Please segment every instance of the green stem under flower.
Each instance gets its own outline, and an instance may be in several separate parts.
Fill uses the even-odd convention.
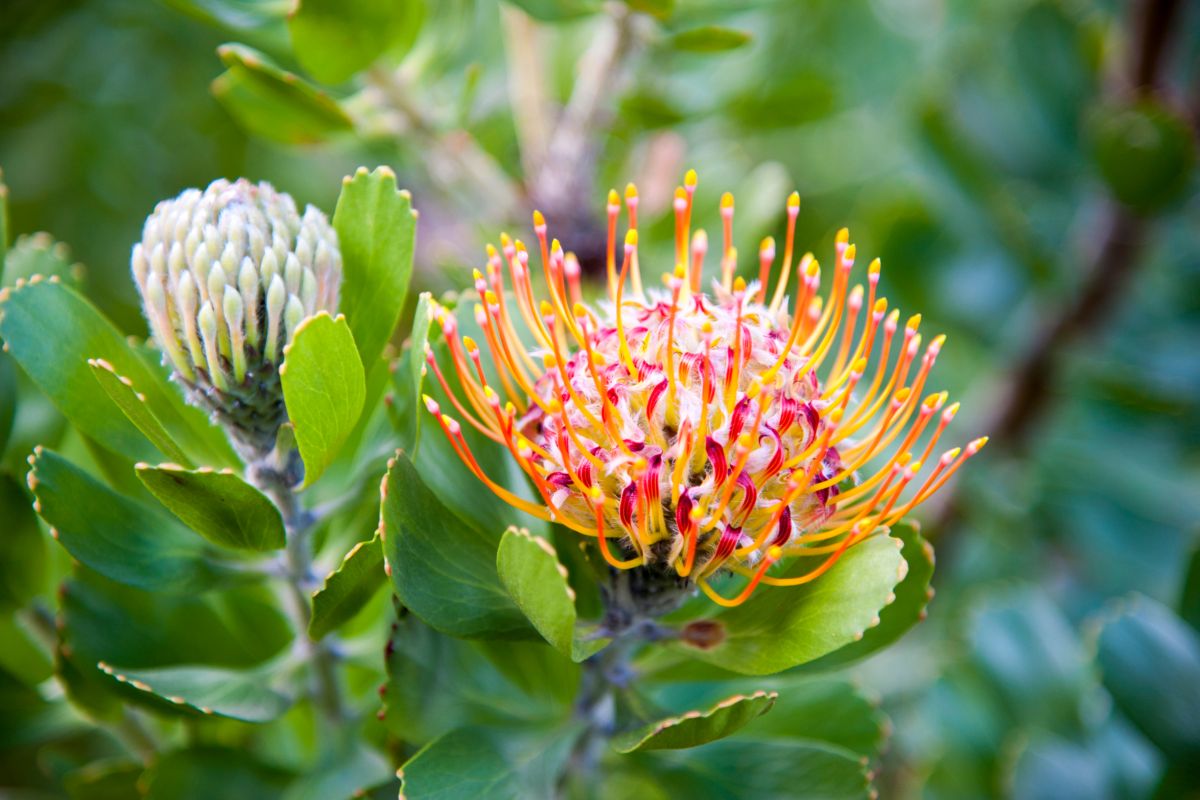
[[[290,470],[276,468],[268,459],[252,464],[248,470],[249,479],[270,498],[281,512],[287,536],[286,563],[286,581],[293,608],[293,615],[299,636],[314,674],[313,699],[331,723],[339,724],[345,720],[345,711],[337,674],[337,658],[325,641],[312,641],[307,632],[311,616],[310,596],[317,583],[312,567],[311,539],[310,532],[316,517],[302,506],[287,477]]]
[[[576,704],[576,716],[587,726],[573,749],[558,785],[558,796],[568,796],[570,785],[578,781],[586,782],[596,769],[606,743],[620,729],[619,708],[630,711],[630,701],[637,701],[627,690],[635,675],[631,660],[642,645],[678,636],[677,631],[660,623],[657,618],[678,608],[694,591],[694,586],[670,573],[644,568],[629,570],[611,570],[607,584],[602,586],[605,614],[600,627],[601,635],[613,637],[612,643],[583,663],[580,689]]]

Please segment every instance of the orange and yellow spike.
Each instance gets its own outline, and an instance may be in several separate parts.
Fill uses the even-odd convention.
[[[594,538],[601,556],[613,569],[670,568],[724,606],[742,604],[760,586],[788,586],[815,580],[855,544],[893,524],[934,493],[987,442],[985,437],[933,457],[937,442],[959,408],[944,392],[922,393],[945,337],[921,349],[919,313],[899,329],[900,313],[878,294],[880,260],[870,261],[864,281],[853,276],[857,252],[846,228],[837,232],[831,279],[823,292],[820,266],[811,253],[795,261],[795,228],[801,198],[789,195],[782,262],[776,267],[776,239],[767,236],[759,247],[755,285],[740,277],[733,240],[734,198],[726,192],[718,202],[722,223],[719,273],[710,293],[701,292],[701,273],[709,245],[707,233],[690,229],[698,177],[690,170],[674,195],[674,262],[663,272],[662,290],[643,286],[639,260],[636,187],[607,193],[607,303],[601,310],[584,303],[577,261],[548,235],[549,223],[539,211],[532,216],[548,297],[535,298],[526,246],[504,235],[474,279],[481,298],[475,317],[481,335],[461,337],[452,314],[439,309],[456,383],[430,358],[435,377],[460,418],[508,449],[544,500],[540,505],[518,497],[482,471],[455,421],[430,399],[428,407],[466,465],[488,488],[516,507]],[[773,575],[776,565],[798,555],[823,557],[818,566],[801,575]],[[727,599],[708,583],[723,570],[747,576],[747,584]],[[622,204],[628,216],[622,250],[619,230]]]

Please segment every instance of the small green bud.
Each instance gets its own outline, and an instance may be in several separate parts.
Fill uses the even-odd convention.
[[[142,240],[132,248],[131,271],[140,291],[149,327],[176,379],[185,389],[189,402],[210,412],[248,461],[261,459],[273,449],[279,427],[287,420],[278,373],[284,350],[301,322],[320,311],[336,311],[341,278],[341,258],[336,235],[324,214],[309,205],[301,216],[291,198],[265,183],[217,180],[203,190],[191,189],[159,204],[144,225]]]

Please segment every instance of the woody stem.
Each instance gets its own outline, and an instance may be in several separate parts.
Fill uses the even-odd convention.
[[[251,465],[248,474],[250,480],[268,496],[280,511],[287,535],[286,558],[286,579],[294,620],[307,663],[312,665],[314,673],[313,698],[329,721],[339,725],[346,717],[337,675],[337,658],[325,641],[314,641],[307,633],[311,615],[310,596],[317,583],[312,568],[311,539],[310,532],[316,517],[301,505],[284,474],[263,461]]]

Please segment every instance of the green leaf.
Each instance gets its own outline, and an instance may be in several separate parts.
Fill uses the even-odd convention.
[[[65,776],[62,783],[71,800],[126,800],[131,797],[139,797],[138,783],[144,772],[144,767],[139,763],[118,758],[91,762]]]
[[[6,257],[9,239],[8,188],[3,179],[3,172],[0,168],[0,280],[4,279]]]
[[[701,797],[707,800],[739,800],[743,798],[789,798],[793,800],[868,800],[876,795],[871,786],[866,759],[840,748],[808,742],[788,742],[773,740],[754,740],[739,738],[719,741],[691,750],[652,753],[644,756],[646,766],[670,797]]]
[[[477,728],[464,728],[450,732],[425,747],[408,761],[400,772],[402,783],[401,796],[409,800],[465,800],[485,797],[489,800],[522,800],[527,797],[551,797],[560,767],[569,753],[574,738],[555,731],[539,735],[524,735],[510,730],[494,735]]]
[[[717,680],[698,683],[685,680],[665,684],[655,682],[671,680],[670,672],[645,680],[648,684],[650,699],[657,705],[670,709],[693,708],[712,704],[734,692],[750,693],[765,690],[777,695],[772,712],[755,719],[746,726],[740,738],[777,739],[824,743],[872,758],[877,756],[887,735],[889,724],[887,717],[849,681],[824,678],[800,677],[791,672],[771,679],[753,679]]]
[[[72,706],[84,711],[88,716],[98,721],[113,723],[119,720],[124,712],[124,704],[109,684],[109,679],[95,667],[95,660],[82,658],[79,653],[61,640],[54,653],[55,677],[64,690],[65,695]]]
[[[312,615],[308,629],[309,636],[315,640],[319,640],[355,616],[386,582],[381,538],[377,530],[372,539],[358,543],[348,552],[339,566],[325,578],[323,585],[312,595]]]
[[[251,722],[266,722],[280,717],[292,703],[288,697],[268,687],[266,675],[259,671],[243,671],[210,667],[176,667],[153,670],[127,670],[102,662],[97,665],[106,674],[137,691],[161,699],[178,711],[206,715],[215,715]]]
[[[206,559],[203,541],[168,517],[112,491],[58,454],[38,447],[31,459],[29,482],[37,502],[37,509],[63,547],[79,561],[114,581],[142,589],[188,593],[212,586],[221,576],[221,571]]]
[[[160,421],[175,433],[187,432],[191,423],[177,409],[182,403],[161,373],[156,373],[128,343],[121,333],[78,293],[53,279],[27,283],[22,288],[0,291],[0,335],[10,353],[36,385],[79,430],[109,450],[136,461],[156,458],[153,446],[106,395],[98,394],[89,359],[103,359],[118,373],[128,378],[146,396],[146,403]]]
[[[1175,760],[1194,760],[1200,756],[1200,636],[1166,607],[1146,597],[1136,596],[1113,608],[1103,621],[1097,638],[1096,657],[1104,683],[1117,705],[1147,738]]]
[[[1190,125],[1174,111],[1154,100],[1144,99],[1129,107],[1101,108],[1093,113],[1090,126],[1095,160],[1100,173],[1115,197],[1122,203],[1139,212],[1150,213],[1178,199],[1189,185],[1196,158],[1195,145]]]
[[[259,583],[203,593],[181,594],[152,593],[116,584],[89,570],[81,570],[63,585],[62,598],[63,639],[79,662],[93,667],[99,660],[131,670],[147,670],[176,666],[255,667],[278,655],[294,640],[291,625],[272,588]]]
[[[540,21],[553,23],[569,21],[598,12],[602,6],[601,0],[507,0],[511,4],[520,8],[531,17]]]
[[[209,746],[178,750],[158,756],[144,777],[142,787],[146,800],[211,800],[216,797],[231,800],[280,800],[292,776],[276,768],[267,766],[257,761],[246,748],[227,748]]]
[[[1055,786],[1070,786],[1072,797],[1099,798],[1117,795],[1109,787],[1110,776],[1106,774],[1108,765],[1098,753],[1092,752],[1082,744],[1042,731],[1035,731],[1032,736],[1020,736],[1019,750],[1011,755],[1011,775],[1006,776],[1006,785],[1011,786],[1011,797],[1029,798],[1046,797],[1053,793],[1047,790]],[[1134,796],[1149,796],[1148,792]]]
[[[8,251],[5,258],[0,262],[3,266],[3,279],[0,286],[14,287],[20,282],[28,281],[39,275],[45,280],[53,276],[76,288],[82,284],[85,273],[84,267],[81,263],[73,261],[70,249],[65,243],[58,242],[45,231],[19,236]]]
[[[394,56],[403,54],[396,51],[397,46],[410,47],[424,19],[424,0],[298,0],[289,15],[288,26],[296,57],[308,72],[324,83],[341,83],[368,66],[386,52]]]
[[[138,464],[136,468],[138,478],[157,499],[193,530],[215,544],[236,549],[263,552],[281,549],[286,545],[285,529],[279,510],[267,497],[230,470],[215,471],[209,468],[190,470],[171,464],[154,465]]]
[[[678,50],[702,53],[711,53],[728,51],[740,48],[748,44],[752,38],[749,33],[713,25],[708,25],[680,32],[673,36],[670,41],[671,46]]]
[[[404,368],[395,374],[397,390],[404,393],[406,397],[404,407],[408,410],[407,425],[401,432],[404,445],[415,451],[420,438],[424,407],[422,401],[424,379],[427,369],[425,354],[432,322],[432,295],[428,292],[423,292],[419,297],[414,315],[408,348],[402,362]]]
[[[773,707],[777,693],[760,691],[750,695],[736,695],[720,702],[704,712],[694,711],[667,718],[615,736],[611,741],[614,748],[623,754],[637,751],[691,748],[730,736]]]
[[[567,569],[559,563],[555,549],[546,539],[531,536],[527,530],[509,527],[501,539],[497,554],[497,572],[502,583],[513,600],[541,635],[558,651],[575,662],[581,662],[607,645],[610,638],[587,638],[588,629],[578,629],[574,590],[569,586]]]
[[[18,483],[6,474],[0,473],[0,530],[0,611],[20,608],[42,589],[46,580],[46,541],[39,527],[30,498]]]
[[[246,38],[261,42],[270,50],[284,50],[287,46],[285,20],[288,4],[287,0],[164,0],[165,6],[214,28],[233,31]]]
[[[344,742],[331,747],[316,770],[308,772],[303,779],[293,783],[284,796],[284,800],[328,800],[332,798],[380,797],[368,790],[395,782],[395,771],[390,761],[373,748],[368,741],[349,735]]]
[[[934,568],[934,550],[921,536],[916,526],[910,523],[902,523],[892,527],[892,535],[903,543],[902,554],[908,566],[907,574],[894,590],[895,599],[879,612],[880,624],[869,627],[861,638],[825,656],[803,665],[800,669],[804,672],[837,669],[867,657],[894,643],[926,615],[925,609],[933,594],[930,584]]]
[[[473,729],[460,729],[449,733],[425,747],[406,763],[400,773],[403,782],[401,796],[409,800],[454,800],[478,797],[516,800],[521,796],[516,774],[499,749],[485,734]]]
[[[325,311],[303,321],[296,331],[293,340],[284,350],[285,360],[280,369],[280,377],[289,418],[294,427],[296,440],[305,467],[304,488],[315,482],[334,460],[362,413],[366,390],[364,369],[355,346],[355,340],[343,314],[333,319]]]
[[[335,100],[292,73],[282,70],[261,53],[244,45],[226,44],[217,49],[219,55],[228,68],[212,82],[211,89],[214,95],[241,124],[254,135],[286,144],[305,144],[323,141],[333,135],[353,128],[352,120]]]
[[[637,91],[626,93],[620,100],[619,111],[622,121],[636,129],[644,131],[676,127],[687,118],[687,113],[678,106],[676,102],[662,94],[651,91]]]
[[[560,722],[571,717],[580,682],[581,669],[541,642],[475,641],[458,639],[438,634],[412,614],[404,613],[397,622],[387,649],[386,663],[388,678],[384,699],[388,729],[408,741],[423,744],[458,727],[501,721],[507,728],[514,729]]]
[[[129,379],[117,374],[112,365],[102,359],[89,359],[87,362],[104,391],[147,439],[167,458],[189,467],[194,466],[191,461],[147,406],[145,396],[138,392]]]
[[[662,20],[669,18],[674,11],[676,3],[675,0],[625,0],[626,3],[632,10],[648,14]]]
[[[53,664],[49,655],[13,614],[0,615],[0,670],[8,673],[29,686],[35,686],[53,675]]]
[[[417,470],[402,452],[389,462],[389,470],[382,489],[381,512],[384,551],[389,564],[392,583],[402,603],[433,628],[453,636],[511,638],[532,634],[528,621],[509,596],[495,569],[500,536],[471,527],[451,512],[427,489]]]
[[[1200,545],[1193,549],[1188,565],[1178,605],[1179,615],[1195,629],[1200,630]]]
[[[766,737],[826,743],[871,758],[877,757],[891,728],[887,716],[852,683],[845,680],[816,679],[806,678],[798,680],[789,677],[770,683],[770,688],[779,694],[773,713],[756,720],[747,728],[746,735],[758,738]]]
[[[361,166],[352,177],[345,177],[332,221],[338,236],[344,267],[339,309],[347,316],[363,364],[373,364],[392,335],[404,305],[412,270],[417,218],[408,192],[396,189],[396,175],[385,165],[371,172]]]
[[[764,587],[743,604],[714,618],[724,627],[724,640],[709,649],[699,649],[680,644],[673,645],[697,658],[738,673],[759,675],[773,673],[814,660],[854,641],[868,628],[879,623],[879,612],[888,603],[894,588],[905,576],[908,567],[900,553],[901,542],[887,536],[875,535],[849,549],[827,573],[812,582],[794,587]]]
[[[1085,695],[1094,685],[1083,649],[1074,629],[1052,600],[1043,591],[1030,587],[1018,587],[989,593],[971,612],[967,636],[972,659],[993,682],[1012,717],[1051,729],[1070,729],[1080,724]]]
[[[17,412],[18,395],[17,386],[17,373],[11,358],[6,353],[0,352],[0,456],[4,455],[9,442]]]

